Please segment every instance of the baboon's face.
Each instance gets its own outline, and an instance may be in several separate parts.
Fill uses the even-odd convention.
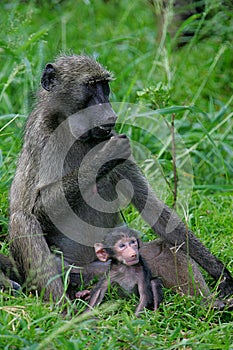
[[[83,135],[83,137],[98,139],[109,139],[112,135],[112,129],[114,128],[117,116],[112,109],[109,99],[110,91],[109,82],[105,80],[100,81],[94,81],[86,83],[84,87],[86,90],[87,101],[86,105],[87,111],[86,109],[87,118],[92,121],[94,125],[90,129],[88,133]],[[89,111],[92,114],[89,118]],[[92,118],[94,114],[94,119]]]
[[[109,100],[110,91],[109,82],[111,79],[111,74],[98,63],[94,60],[86,56],[62,56],[56,60],[54,64],[47,64],[43,73],[41,81],[42,86],[46,95],[57,107],[62,112],[65,117],[79,113],[79,119],[82,112],[82,121],[85,125],[84,129],[88,130],[81,135],[80,139],[84,140],[92,138],[97,139],[108,139],[112,135],[111,133],[116,121],[117,116],[112,109]]]

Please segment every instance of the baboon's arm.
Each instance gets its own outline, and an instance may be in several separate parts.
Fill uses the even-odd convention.
[[[54,300],[58,300],[63,295],[63,288],[61,279],[59,275],[57,264],[54,257],[51,253],[45,239],[39,223],[33,214],[27,215],[21,212],[16,212],[12,215],[10,225],[12,230],[20,234],[11,242],[11,251],[16,260],[18,257],[17,263],[21,266],[27,278],[26,283],[32,289],[36,289],[40,291],[44,290],[44,296],[47,301],[51,296]],[[30,272],[26,274],[26,270]]]

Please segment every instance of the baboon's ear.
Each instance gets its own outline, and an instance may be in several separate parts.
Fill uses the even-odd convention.
[[[41,84],[44,89],[48,91],[50,91],[54,85],[56,78],[56,72],[54,66],[50,63],[48,63],[45,68],[41,79]]]
[[[102,243],[95,243],[94,246],[95,252],[97,257],[100,261],[105,262],[108,260],[109,256],[107,252],[104,248]]]

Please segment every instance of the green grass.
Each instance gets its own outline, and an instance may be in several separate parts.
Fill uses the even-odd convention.
[[[22,142],[23,124],[34,103],[34,94],[38,87],[43,66],[61,52],[87,53],[95,56],[114,73],[116,79],[112,83],[112,99],[114,103],[122,102],[139,105],[147,118],[135,126],[135,118],[124,111],[119,113],[120,129],[128,134],[134,143],[135,155],[158,195],[171,206],[173,200],[172,193],[174,182],[172,170],[170,132],[171,113],[175,113],[177,164],[179,177],[177,210],[201,240],[233,272],[232,246],[233,240],[232,228],[233,188],[233,134],[232,103],[233,97],[232,8],[222,6],[221,1],[206,1],[205,13],[187,20],[181,27],[195,26],[196,33],[186,46],[177,48],[175,39],[165,32],[160,43],[158,37],[158,24],[153,7],[146,0],[94,1],[5,1],[1,1],[0,44],[0,170],[1,174],[0,195],[0,219],[1,251],[7,255],[8,249],[6,237],[8,229],[8,194]],[[39,298],[24,295],[12,296],[0,293],[0,348],[9,349],[203,349],[233,349],[233,320],[231,311],[216,311],[202,305],[200,300],[180,296],[166,290],[164,302],[158,312],[146,311],[138,320],[133,314],[137,301],[134,296],[128,300],[118,300],[116,296],[108,297],[109,301],[97,311],[98,319],[84,316],[73,316],[73,305],[68,306],[68,317],[62,318],[58,307],[43,303]],[[143,240],[153,239],[154,235],[148,227],[138,216],[136,210],[130,207],[125,210],[125,215],[131,226],[143,230]],[[161,115],[155,114],[149,119],[151,112],[150,108],[162,108]],[[214,288],[211,278],[205,274],[208,283]],[[143,89],[149,89],[150,93],[140,96]]]

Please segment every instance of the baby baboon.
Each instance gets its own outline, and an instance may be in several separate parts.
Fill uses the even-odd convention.
[[[109,283],[110,285],[116,284],[121,287],[123,291],[129,294],[135,293],[141,297],[135,313],[138,316],[143,309],[150,306],[156,311],[163,298],[162,288],[162,284],[159,278],[152,279],[150,271],[145,262],[142,258],[139,252],[139,238],[136,231],[125,227],[119,227],[108,233],[105,237],[102,243],[97,243],[94,245],[97,258],[101,261],[105,262],[111,259],[111,261],[108,273],[100,279],[96,286],[91,293],[89,304],[90,307],[95,307],[101,303],[108,288]]]
[[[129,140],[125,135],[118,135],[112,130],[117,118],[109,102],[109,83],[112,75],[96,61],[86,56],[59,56],[54,63],[46,64],[41,81],[42,87],[38,94],[37,104],[28,119],[25,130],[24,143],[11,189],[10,196],[10,248],[13,257],[21,268],[27,283],[40,291],[45,289],[44,297],[48,299],[51,293],[55,301],[62,296],[63,288],[59,273],[56,260],[50,252],[54,247],[62,252],[67,263],[79,266],[86,266],[96,259],[92,244],[122,221],[119,214],[120,202],[119,192],[127,198],[132,198],[132,203],[151,227],[158,234],[170,245],[180,245],[185,251],[188,243],[190,255],[199,264],[210,273],[215,280],[222,279],[219,288],[222,297],[233,293],[233,280],[229,272],[220,261],[213,256],[200,242],[172,210],[156,197],[148,182],[132,158]]]

